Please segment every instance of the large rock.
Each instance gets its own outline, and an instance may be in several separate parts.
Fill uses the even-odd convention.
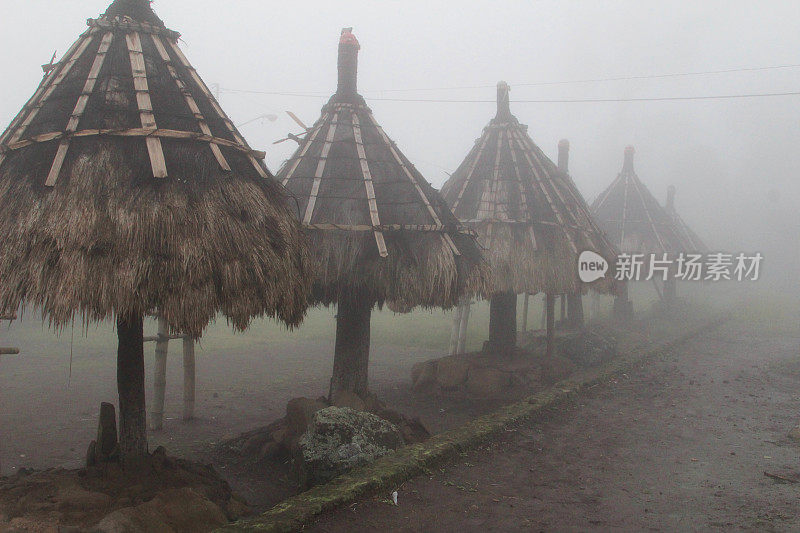
[[[469,393],[475,397],[486,398],[497,396],[508,390],[512,385],[511,374],[496,368],[488,367],[481,368],[477,367],[469,368],[469,374],[466,386]]]
[[[470,364],[468,360],[452,356],[442,358],[438,362],[436,380],[443,389],[457,389],[467,380]]]
[[[303,397],[291,399],[287,404],[286,411],[286,425],[288,433],[295,435],[301,435],[305,433],[310,425],[316,412],[328,406],[324,402]]]
[[[300,482],[306,488],[329,480],[354,467],[365,464],[402,446],[403,438],[397,427],[373,414],[352,409],[332,406],[318,411],[314,414],[312,425],[309,430],[299,441],[298,461]]]
[[[95,530],[99,533],[163,533],[189,531],[200,533],[214,530],[228,523],[227,518],[221,508],[197,492],[189,488],[170,489],[159,494],[150,501],[137,506],[120,509],[111,513],[101,520]]]
[[[567,335],[557,340],[557,346],[559,354],[575,363],[576,365],[584,367],[597,366],[611,359],[616,355],[617,347],[617,342],[615,338],[607,335],[602,335],[595,332],[587,331],[576,334]]]

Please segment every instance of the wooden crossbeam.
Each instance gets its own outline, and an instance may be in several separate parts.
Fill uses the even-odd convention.
[[[282,185],[286,186],[289,180],[293,175],[305,155],[326,123],[328,113],[326,112],[322,117],[317,126],[306,140],[304,145],[300,152],[296,157],[285,177],[282,181]]]
[[[169,43],[181,63],[188,71],[193,80],[218,115],[223,121],[226,127],[236,141],[243,147],[250,151],[248,158],[259,175],[263,178],[269,178],[269,175],[262,164],[255,157],[245,141],[238,133],[233,123],[222,109],[205,83],[183,53],[176,41],[170,40]]]
[[[186,103],[197,121],[199,129],[206,135],[213,136],[206,120],[191,93],[181,79],[173,65],[171,63],[171,59],[161,39],[158,35],[151,35],[154,44],[160,56],[165,63],[170,74],[177,86],[179,90],[183,95]],[[217,144],[209,143],[210,148],[221,168],[226,171],[232,170]]]
[[[126,34],[126,40],[128,48],[138,108],[142,127],[147,128],[157,129],[150,96],[147,78],[146,66],[143,55],[140,35],[136,32]],[[166,162],[160,138],[151,136],[146,136],[146,144],[153,174],[157,178],[167,178]]]
[[[327,158],[333,142],[337,126],[338,112],[333,115],[332,123],[328,130],[327,135],[320,154],[311,189],[303,220],[304,225],[310,224],[315,206],[322,178],[327,161]]]
[[[81,137],[103,136],[132,137],[148,137],[165,138],[213,143],[221,146],[225,146],[247,154],[263,156],[263,152],[256,151],[229,140],[216,137],[212,137],[202,133],[165,129],[141,128],[132,128],[130,129],[91,129],[77,131],[71,134],[64,132],[50,132],[17,141],[4,147],[0,147],[0,153],[17,150],[34,144],[50,142],[68,137],[76,138]]]
[[[74,133],[77,129],[84,112],[89,99],[93,92],[101,69],[103,65],[108,51],[113,41],[114,33],[108,32],[103,36],[97,52],[96,56],[76,105],[68,122],[66,129],[66,133]],[[59,146],[44,186],[50,187],[54,186],[57,180],[69,147],[70,141],[69,137],[65,137],[61,142]]]
[[[0,347],[0,355],[15,355],[20,353],[20,352],[19,348],[11,347]]]
[[[380,220],[372,177],[367,159],[362,137],[360,123],[356,113],[352,113],[351,117],[356,147],[366,191],[367,198],[371,221],[374,227],[380,226]],[[374,233],[380,256],[383,257],[388,257],[388,252],[383,234],[377,229]]]

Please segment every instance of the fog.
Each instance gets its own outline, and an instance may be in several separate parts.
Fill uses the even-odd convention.
[[[553,158],[559,138],[571,141],[570,173],[589,202],[612,181],[621,167],[623,146],[636,146],[636,171],[651,191],[662,203],[669,183],[677,187],[676,209],[713,250],[763,252],[765,283],[795,283],[783,273],[799,261],[800,215],[795,207],[800,200],[799,95],[755,98],[601,103],[523,103],[518,100],[676,97],[793,92],[800,86],[800,67],[632,80],[532,85],[536,83],[721,70],[795,64],[800,46],[800,4],[792,1],[763,3],[719,1],[689,2],[592,1],[490,2],[351,1],[294,3],[253,0],[157,0],[153,6],[168,26],[182,33],[184,51],[208,84],[219,84],[221,105],[238,125],[264,114],[277,114],[278,120],[257,119],[241,128],[252,147],[266,150],[268,167],[275,171],[296,146],[292,141],[273,146],[272,142],[300,129],[283,111],[290,110],[311,126],[336,83],[336,46],[340,27],[352,26],[361,43],[359,86],[380,123],[434,186],[440,187],[466,154],[494,112],[494,84],[501,79],[511,84],[512,112],[529,127],[534,141]],[[3,11],[0,32],[2,83],[0,87],[0,123],[5,127],[33,92],[42,75],[41,67],[57,51],[59,57],[85,28],[85,18],[99,16],[108,0],[27,0],[23,3],[0,0]],[[378,98],[488,101],[467,103],[386,101]],[[305,97],[235,91],[310,94]]]

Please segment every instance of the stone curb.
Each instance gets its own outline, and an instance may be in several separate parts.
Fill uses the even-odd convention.
[[[562,401],[588,387],[607,382],[647,361],[656,359],[672,349],[703,333],[715,329],[731,318],[729,313],[724,313],[670,341],[662,343],[644,352],[624,354],[601,366],[581,372],[577,376],[557,383],[553,386],[512,404],[500,408],[492,413],[478,417],[460,427],[437,434],[423,443],[406,446],[371,463],[342,475],[329,482],[287,499],[260,515],[238,521],[217,530],[218,532],[249,531],[280,533],[299,530],[320,514],[373,494],[393,490],[403,482],[478,446],[506,428]]]

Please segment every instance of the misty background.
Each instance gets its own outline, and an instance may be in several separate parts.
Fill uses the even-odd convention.
[[[291,109],[310,127],[335,87],[337,43],[341,27],[352,26],[360,43],[359,88],[384,129],[437,189],[459,164],[494,113],[495,83],[503,79],[511,85],[512,112],[527,125],[534,141],[554,160],[559,138],[571,141],[570,172],[589,203],[615,178],[622,165],[623,148],[630,143],[636,147],[635,167],[641,179],[662,204],[669,184],[677,186],[676,208],[713,251],[762,252],[762,285],[795,287],[794,270],[800,262],[800,149],[800,96],[655,102],[577,103],[522,103],[517,100],[669,97],[792,92],[800,91],[800,67],[692,76],[598,82],[528,85],[538,83],[800,64],[800,3],[793,1],[754,2],[734,1],[523,1],[508,2],[474,1],[307,1],[302,3],[253,0],[157,0],[152,6],[170,28],[182,33],[182,48],[208,85],[218,85],[221,104],[237,125],[271,113],[278,120],[258,119],[240,127],[251,147],[267,151],[267,164],[274,173],[297,146],[294,142],[271,143],[301,129],[283,112]],[[84,19],[102,14],[110,0],[1,0],[0,47],[5,51],[0,58],[0,129],[4,129],[34,91],[54,50],[59,58],[86,27]],[[379,98],[490,101],[471,103],[385,101]]]

